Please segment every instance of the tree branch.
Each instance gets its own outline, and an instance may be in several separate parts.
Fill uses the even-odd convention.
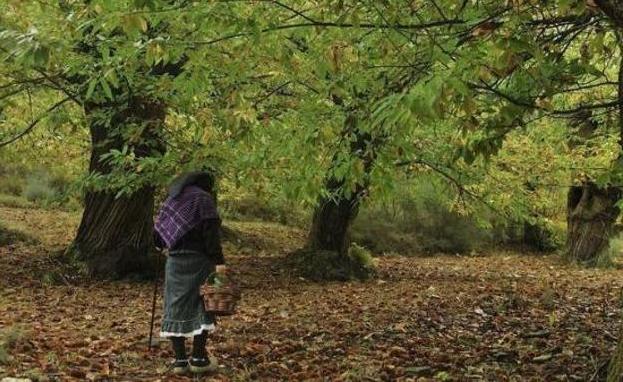
[[[438,174],[452,183],[456,187],[460,194],[465,194],[485,205],[486,207],[490,209],[495,213],[505,218],[508,218],[504,214],[499,211],[489,204],[488,202],[478,195],[465,188],[460,181],[446,171],[440,168],[436,165],[420,158],[415,159],[400,161],[395,162],[395,165],[399,167],[406,166],[414,164],[419,164],[429,168],[429,169]]]
[[[41,114],[35,119],[21,132],[12,138],[6,141],[0,143],[0,148],[10,144],[20,139],[34,129],[40,121],[44,118],[50,113],[58,108],[67,102],[71,100],[71,98],[67,97],[51,106],[46,111]]]
[[[330,22],[312,21],[280,25],[261,30],[262,33],[291,29],[313,27],[340,28],[371,29],[384,29],[407,30],[415,31],[444,26],[465,24],[465,20],[453,19],[451,20],[442,20],[419,24],[397,24],[393,25],[389,24],[359,23],[361,24]],[[243,32],[224,36],[212,40],[198,41],[192,41],[189,43],[196,45],[210,45],[224,41],[247,36],[253,35],[253,32]]]

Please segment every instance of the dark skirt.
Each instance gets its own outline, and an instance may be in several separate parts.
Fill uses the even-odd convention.
[[[195,252],[186,253],[172,252],[167,259],[165,271],[164,311],[162,325],[160,333],[160,337],[191,337],[205,331],[211,331],[215,329],[215,315],[206,312],[202,299],[199,293],[199,288],[215,269],[214,261],[207,255]]]

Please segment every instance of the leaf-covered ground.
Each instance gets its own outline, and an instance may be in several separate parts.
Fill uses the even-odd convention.
[[[225,247],[229,263],[237,273],[245,294],[237,316],[223,320],[210,341],[209,350],[219,358],[220,370],[209,380],[492,380],[587,381],[601,378],[603,366],[618,337],[621,270],[586,270],[561,264],[555,257],[543,257],[501,252],[479,257],[380,257],[378,278],[369,282],[314,284],[290,275],[280,260],[303,241],[304,232],[278,225],[247,222],[227,222],[233,233]],[[17,243],[0,247],[0,376],[23,376],[41,380],[179,381],[192,379],[167,375],[167,364],[172,354],[164,341],[151,354],[146,350],[153,284],[147,283],[117,282],[88,282],[59,276],[64,271],[51,254],[68,244],[79,217],[70,213],[0,207],[1,224],[13,232],[22,232]]]

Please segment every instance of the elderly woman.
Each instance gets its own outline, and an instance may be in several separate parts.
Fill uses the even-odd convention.
[[[214,189],[215,180],[211,174],[203,172],[194,172],[182,175],[173,182],[169,189],[168,197],[159,211],[155,226],[155,235],[156,245],[161,248],[166,247],[169,251],[165,271],[164,312],[160,336],[171,338],[175,359],[172,366],[174,374],[182,374],[189,370],[194,373],[202,373],[216,369],[215,361],[209,359],[206,349],[207,333],[215,328],[215,316],[205,310],[199,289],[210,274],[214,272],[217,265],[222,269],[224,262],[220,241],[220,220],[217,210]],[[192,352],[191,359],[187,357],[185,341],[186,337],[193,337]]]

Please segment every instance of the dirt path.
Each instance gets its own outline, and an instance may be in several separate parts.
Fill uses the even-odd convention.
[[[293,276],[278,264],[283,254],[300,244],[303,232],[276,225],[256,223],[230,223],[237,236],[226,247],[229,263],[236,271],[244,289],[244,299],[237,317],[223,320],[208,346],[220,358],[221,368],[214,380],[536,380],[543,381],[568,380],[587,381],[597,377],[618,336],[621,271],[584,270],[559,264],[554,257],[539,258],[509,253],[499,253],[485,257],[385,258],[379,259],[379,278],[365,283],[345,283],[313,284]],[[152,285],[137,283],[81,283],[70,285],[45,283],[45,273],[55,267],[48,257],[49,249],[57,249],[68,243],[77,220],[75,215],[40,211],[0,208],[0,216],[13,228],[25,230],[39,241],[0,247],[0,334],[13,343],[8,357],[0,352],[0,376],[27,376],[41,380],[188,381],[166,375],[166,363],[171,355],[166,342],[151,354],[146,351]]]

